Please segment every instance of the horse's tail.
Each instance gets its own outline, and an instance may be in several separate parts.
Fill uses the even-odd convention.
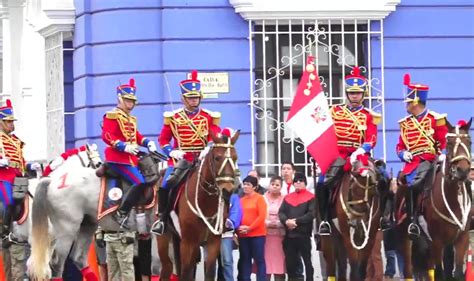
[[[32,223],[31,254],[28,271],[32,277],[39,280],[48,279],[51,273],[49,265],[50,257],[50,247],[49,226],[48,211],[50,207],[47,196],[50,183],[50,178],[42,178],[40,181],[36,189],[32,210]]]

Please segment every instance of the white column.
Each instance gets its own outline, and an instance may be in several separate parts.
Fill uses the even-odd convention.
[[[64,151],[65,147],[64,112],[64,84],[63,53],[63,39],[71,36],[73,31],[75,19],[75,12],[72,0],[50,0],[43,2],[42,9],[47,18],[44,25],[40,27],[39,31],[45,40],[45,68],[46,102],[46,115],[47,149],[46,153],[49,160],[58,156]]]
[[[4,7],[6,13],[3,20],[3,95],[8,98],[12,99],[13,104],[21,102],[21,77],[20,73],[22,36],[23,22],[23,1],[13,0],[9,0],[6,7]]]

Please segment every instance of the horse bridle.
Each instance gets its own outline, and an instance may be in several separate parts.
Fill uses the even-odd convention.
[[[237,164],[232,158],[231,149],[233,149],[235,145],[232,145],[231,140],[232,139],[228,138],[226,143],[218,143],[213,145],[212,148],[221,147],[219,148],[224,148],[226,149],[224,157],[224,160],[221,165],[217,172],[216,177],[215,179],[216,183],[222,181],[228,181],[233,183],[235,182],[235,178],[224,175],[223,173],[226,166],[228,164],[230,165],[233,171],[234,175],[239,170]],[[211,166],[213,169],[213,166],[211,162]]]
[[[435,205],[433,198],[433,189],[430,194],[432,207],[436,214],[437,214],[444,220],[453,225],[458,227],[461,232],[465,230],[468,218],[471,208],[471,201],[468,195],[464,182],[457,185],[462,188],[463,196],[462,195],[463,201],[458,203],[461,210],[461,219],[458,218],[446,200],[445,189],[445,178],[447,177],[452,180],[455,180],[453,163],[462,160],[467,160],[470,164],[471,158],[471,154],[469,148],[462,142],[461,138],[470,138],[469,134],[461,134],[459,124],[455,128],[455,133],[446,133],[446,140],[450,137],[456,137],[455,144],[453,151],[453,155],[454,157],[449,160],[449,174],[446,176],[446,159],[442,164],[442,173],[443,175],[441,179],[441,192],[444,205],[448,212],[449,216],[444,215]],[[465,154],[456,155],[460,147],[464,150]]]
[[[455,128],[455,133],[447,133],[446,135],[446,139],[447,139],[451,137],[457,138],[455,140],[455,145],[453,151],[453,155],[454,157],[449,160],[449,164],[452,171],[452,164],[461,160],[466,160],[470,163],[471,159],[471,155],[470,150],[466,145],[466,144],[462,142],[461,138],[470,138],[470,134],[464,134],[460,133],[460,127],[458,124]],[[459,155],[457,155],[458,149],[463,149],[465,153],[463,153]]]
[[[215,184],[206,181],[206,184],[215,188],[215,191],[210,191],[200,184],[201,173],[204,162],[203,160],[199,165],[198,176],[196,182],[196,189],[194,201],[194,206],[190,203],[188,196],[188,181],[186,182],[185,191],[186,201],[191,211],[199,218],[201,218],[204,223],[214,235],[221,235],[223,231],[224,210],[225,204],[223,198],[223,193],[218,184],[219,181],[229,181],[233,183],[235,181],[234,177],[227,176],[223,174],[225,168],[228,163],[232,167],[234,174],[238,171],[237,165],[232,158],[231,149],[235,148],[230,138],[228,138],[227,143],[219,144],[221,143],[215,144],[211,147],[210,156],[212,157],[207,156],[206,159],[209,158],[212,174],[215,171],[212,159],[213,159],[212,149],[218,147],[227,149],[224,156],[225,158],[217,172],[215,179]],[[215,214],[210,217],[206,217],[199,206],[198,197],[199,192],[197,192],[197,188],[201,188],[210,195],[218,195],[218,208]],[[215,221],[213,226],[210,221]]]
[[[88,158],[89,162],[87,165],[82,157],[81,158],[80,152],[76,154],[75,154],[79,159],[83,167],[96,169],[101,165],[96,165],[93,160],[95,158],[100,158],[100,157],[99,153],[95,150],[90,149],[90,148],[89,144],[86,144],[86,154]]]
[[[359,200],[349,201],[346,203],[350,206],[352,206],[362,204],[366,204],[370,209],[368,194],[369,196],[369,191],[376,186],[376,183],[370,184],[370,173],[376,174],[374,168],[372,167],[368,167],[369,173],[367,174],[365,184],[361,183],[356,176],[355,177],[351,171],[351,182],[355,183],[356,186],[363,189],[365,191],[364,198]],[[363,214],[354,210],[350,207],[351,213],[352,211],[355,215],[362,216]],[[350,193],[352,189],[352,186],[349,191]]]

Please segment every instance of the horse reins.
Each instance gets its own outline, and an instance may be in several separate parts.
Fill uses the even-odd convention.
[[[203,165],[204,165],[205,161],[201,161],[198,172],[196,183],[195,200],[194,199],[195,208],[191,203],[188,198],[188,184],[186,184],[186,189],[185,194],[187,203],[192,212],[205,223],[209,230],[215,235],[221,235],[223,231],[223,227],[224,209],[225,205],[224,201],[222,197],[222,192],[219,188],[218,184],[216,184],[216,190],[218,194],[218,207],[217,211],[214,215],[210,217],[206,217],[199,206],[198,201],[198,196],[200,185],[201,174]],[[218,171],[217,176],[215,180],[216,183],[220,181],[229,181],[233,182],[236,180],[232,177],[226,176],[222,176],[226,165],[230,164],[234,172],[238,169],[237,165],[234,161],[231,156],[231,149],[235,147],[231,144],[231,140],[229,137],[227,143],[223,144],[214,144],[211,149],[217,147],[226,148],[225,158],[220,167]],[[214,167],[211,161],[210,167],[212,171],[214,171]],[[215,220],[215,224],[212,226],[209,220]],[[209,195],[209,191],[203,188]],[[206,181],[210,185],[212,184]]]
[[[343,197],[342,190],[339,194],[341,204],[343,209],[345,213],[349,219],[351,215],[353,216],[362,217],[366,214],[357,211],[352,208],[351,205],[366,204],[369,209],[369,220],[367,224],[362,219],[362,226],[364,233],[364,240],[361,245],[357,245],[354,239],[355,229],[352,227],[349,228],[351,245],[358,250],[364,249],[367,244],[370,237],[370,231],[372,224],[373,213],[374,213],[373,207],[375,202],[375,198],[372,198],[372,203],[368,205],[368,192],[377,185],[369,183],[370,177],[367,173],[365,185],[359,182],[359,180],[351,172],[351,178],[349,182],[354,183],[365,191],[364,198],[365,199],[352,201],[345,202]],[[373,173],[374,173],[374,169],[368,169]],[[351,193],[352,185],[349,190]]]

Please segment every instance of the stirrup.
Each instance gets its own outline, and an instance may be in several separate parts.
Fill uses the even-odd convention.
[[[10,247],[12,244],[21,245],[25,245],[28,243],[18,241],[18,240],[12,232],[9,232],[8,235],[3,235],[2,238],[2,248],[6,249]]]
[[[319,231],[318,229],[319,235],[323,236],[326,235],[330,235],[332,233],[331,226],[327,221],[322,221],[319,226]]]
[[[408,234],[410,238],[410,239],[414,240],[413,239],[419,238],[419,237],[421,233],[420,228],[417,224],[412,222],[408,227]]]
[[[150,232],[153,234],[158,235],[160,236],[164,234],[165,227],[163,221],[159,220],[155,221],[152,226]]]

